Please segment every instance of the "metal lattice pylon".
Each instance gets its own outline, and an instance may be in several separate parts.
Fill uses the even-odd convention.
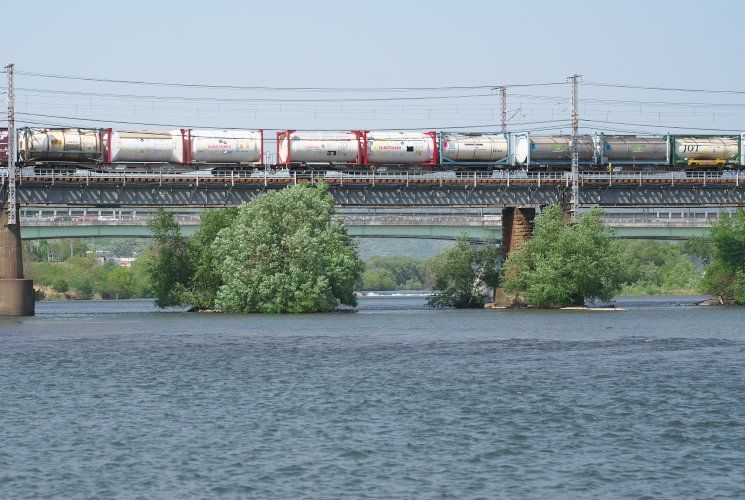
[[[572,223],[577,223],[579,215],[579,157],[578,128],[579,124],[578,109],[578,82],[581,75],[573,74],[568,78],[572,84],[572,97],[571,101],[572,109],[572,127],[571,150],[571,193],[570,206]]]
[[[7,74],[7,102],[8,110],[7,114],[8,128],[8,183],[7,194],[8,225],[18,224],[17,216],[18,212],[16,185],[15,141],[14,120],[14,100],[13,77],[13,71],[14,65],[11,63],[5,67]]]

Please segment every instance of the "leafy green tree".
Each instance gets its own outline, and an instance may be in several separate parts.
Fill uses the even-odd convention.
[[[416,259],[406,256],[393,256],[389,257],[373,256],[365,261],[365,271],[362,277],[361,288],[367,290],[409,290],[425,288],[425,284],[428,280],[428,276],[425,259]]]
[[[627,282],[621,293],[633,295],[642,294],[676,293],[697,290],[700,284],[701,274],[696,268],[687,252],[691,246],[657,241],[640,240],[623,241],[623,258],[627,268]]]
[[[216,295],[215,307],[226,312],[265,312],[270,313],[331,311],[340,304],[357,305],[353,287],[360,277],[363,266],[356,253],[356,246],[339,220],[333,220],[334,207],[325,185],[320,184],[315,188],[300,185],[260,195],[249,203],[240,207],[235,222],[220,231],[211,248],[219,264],[219,272],[223,282]]]
[[[399,288],[399,286],[393,273],[387,269],[377,267],[371,269],[366,266],[365,270],[362,276],[362,289],[367,290],[395,290]]]
[[[562,208],[558,205],[548,205],[535,220],[535,228],[531,238],[507,257],[504,266],[504,287],[506,292],[520,295],[526,302],[542,307],[559,307],[584,304],[585,300],[610,300],[621,288],[626,278],[626,270],[623,264],[621,243],[613,238],[613,233],[602,221],[602,211],[595,209],[583,215],[576,225],[566,225]]]
[[[173,213],[159,208],[153,216],[146,223],[153,236],[153,247],[155,252],[153,258],[149,260],[146,270],[150,281],[152,294],[158,307],[166,307],[188,303],[185,291],[193,274],[186,240],[181,234],[179,226],[173,217]]]
[[[702,287],[705,292],[719,297],[721,302],[733,301],[741,304],[745,304],[745,209],[739,207],[732,213],[722,212],[712,227],[709,236],[705,239],[696,242],[696,247],[702,257],[706,258],[706,250],[709,250],[711,263],[706,269],[702,283]]]
[[[433,287],[433,293],[428,300],[428,306],[441,308],[445,307],[464,308],[481,307],[487,297],[486,288],[490,287],[497,288],[499,280],[499,264],[500,254],[495,241],[488,241],[481,249],[471,245],[466,237],[462,235],[453,247],[432,258],[430,262],[430,268],[434,276]]]
[[[218,210],[208,210],[201,213],[199,226],[195,232],[188,240],[188,245],[193,274],[190,280],[187,293],[189,301],[194,308],[201,309],[214,307],[217,293],[223,282],[219,269],[219,265],[211,246],[220,231],[232,224],[238,213],[238,208],[226,208]]]

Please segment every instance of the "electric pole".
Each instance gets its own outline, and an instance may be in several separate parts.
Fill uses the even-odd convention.
[[[499,87],[500,92],[501,110],[501,129],[502,133],[506,133],[507,129],[506,122],[507,124],[506,113],[506,106],[507,102],[506,91],[506,87],[503,86]]]
[[[579,215],[579,175],[578,171],[579,165],[579,154],[578,131],[579,122],[578,113],[578,81],[581,75],[574,74],[567,78],[571,81],[572,87],[572,97],[571,101],[572,109],[572,126],[571,149],[571,198],[570,202],[571,206],[571,219],[572,223],[577,223]]]
[[[17,216],[18,211],[16,189],[15,141],[14,120],[14,101],[13,78],[13,71],[14,65],[11,63],[5,67],[7,74],[7,110],[8,132],[8,198],[7,202],[8,218],[7,225],[13,225],[18,223]]]

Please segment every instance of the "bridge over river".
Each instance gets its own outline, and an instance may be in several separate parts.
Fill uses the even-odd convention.
[[[340,208],[338,213],[351,236],[367,238],[408,238],[452,240],[464,234],[472,240],[483,240],[487,238],[502,239],[502,219],[500,209],[358,209]],[[145,224],[154,209],[94,209],[37,207],[27,208],[21,212],[21,234],[23,239],[35,239],[105,237],[149,237],[150,233]],[[618,236],[623,238],[679,240],[706,234],[712,222],[716,220],[719,212],[704,209],[690,210],[679,210],[662,209],[640,211],[618,210],[607,210],[605,220],[615,231]],[[199,223],[199,210],[174,210],[174,218],[179,222],[183,234],[190,236]]]
[[[144,173],[128,172],[103,174],[86,171],[63,174],[50,172],[19,175],[17,192],[19,203],[24,206],[147,207],[213,207],[236,206],[266,191],[300,183],[313,184],[323,180],[329,187],[329,192],[339,207],[536,207],[553,203],[569,203],[571,191],[569,172],[527,172],[523,171],[411,173],[350,173],[331,171],[297,172],[260,170],[251,172],[232,172],[226,173],[194,172],[183,174],[156,172]],[[745,175],[737,171],[697,172],[581,173],[579,177],[579,206],[624,207],[728,207],[745,205]],[[0,193],[4,196],[7,189],[7,174],[0,171]]]
[[[8,172],[0,168],[0,200],[10,200],[9,192],[14,192],[17,205],[26,208],[53,207],[108,209],[165,207],[170,208],[199,208],[237,206],[267,191],[303,183],[311,185],[324,181],[338,208],[368,207],[409,208],[437,207],[502,209],[499,223],[434,220],[415,225],[411,220],[390,221],[346,220],[350,232],[353,236],[454,238],[465,230],[472,239],[501,238],[503,252],[507,253],[529,237],[536,208],[553,203],[569,205],[574,187],[578,185],[578,206],[583,207],[724,207],[745,206],[745,196],[740,171],[702,172],[580,173],[576,185],[568,172],[523,171],[407,173],[313,171],[309,172],[262,170],[223,173],[193,172],[180,174],[165,172],[125,172],[101,174],[89,171],[65,172],[19,172],[14,190],[9,189]],[[0,212],[0,250],[5,257],[0,260],[0,310],[10,314],[33,314],[33,291],[31,282],[22,278],[20,238],[47,238],[69,236],[144,236],[143,220],[128,224],[121,220],[72,220],[56,224],[54,220],[35,225],[25,220],[25,226],[7,225],[7,211]],[[670,221],[650,227],[618,227],[620,236],[654,238],[684,238],[703,233],[706,227],[673,227]]]

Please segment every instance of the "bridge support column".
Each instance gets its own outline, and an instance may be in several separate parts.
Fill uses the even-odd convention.
[[[7,206],[0,206],[0,315],[27,316],[35,315],[35,301],[33,285],[33,281],[29,279],[23,279],[23,268],[20,229],[20,224],[8,225],[8,217]]]
[[[507,207],[502,209],[502,235],[501,246],[502,262],[504,263],[509,253],[517,248],[530,238],[533,228],[533,223],[536,213],[536,208]],[[514,301],[514,297],[507,297],[502,288],[495,289],[495,294],[493,306],[502,307],[511,305]]]

